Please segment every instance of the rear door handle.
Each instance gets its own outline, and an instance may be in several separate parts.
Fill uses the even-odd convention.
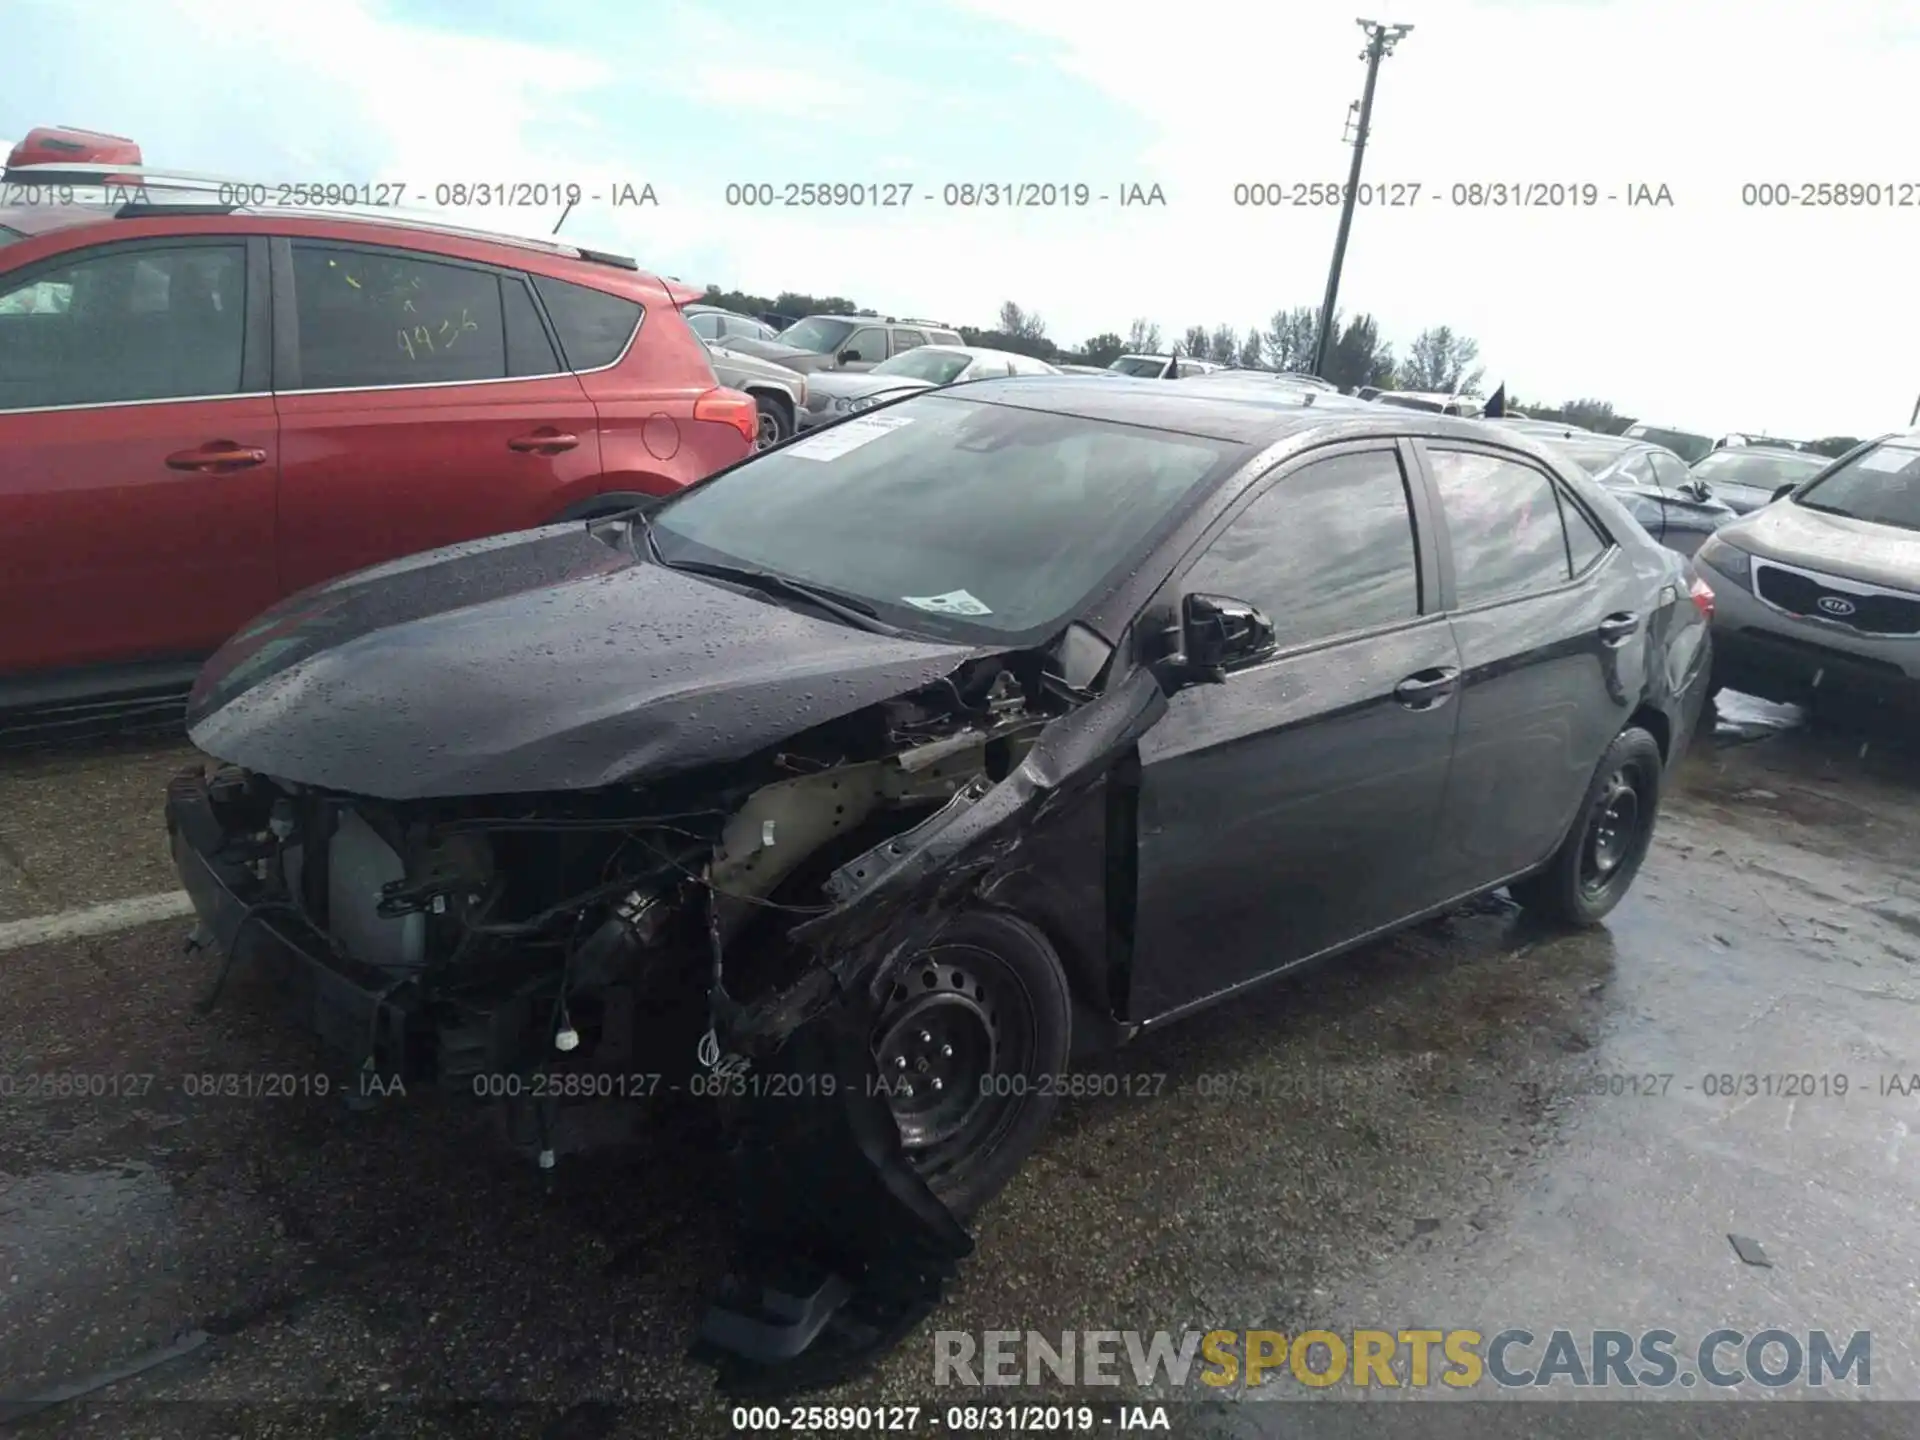
[[[1624,643],[1637,632],[1641,619],[1636,613],[1622,612],[1608,617],[1598,626],[1597,633],[1602,642],[1610,646],[1617,646]]]
[[[512,438],[507,443],[509,448],[515,451],[525,453],[555,454],[577,447],[580,442],[576,435],[547,429]]]
[[[165,458],[165,463],[169,468],[185,471],[209,472],[235,470],[260,465],[267,461],[267,452],[262,448],[241,446],[229,441],[212,441],[198,448],[172,453]]]
[[[1414,710],[1432,709],[1456,693],[1459,685],[1459,670],[1449,667],[1436,667],[1407,677],[1395,685],[1394,696],[1403,707]]]

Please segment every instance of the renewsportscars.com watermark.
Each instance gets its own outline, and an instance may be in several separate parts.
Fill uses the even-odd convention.
[[[1079,1386],[1257,1386],[1279,1382],[1313,1387],[1450,1388],[1686,1388],[1871,1386],[1871,1333],[1769,1328],[1753,1331],[1717,1329],[1690,1346],[1669,1330],[1555,1329],[1540,1333],[1516,1326],[1489,1334],[1469,1329],[1354,1330],[1158,1332],[1095,1330],[1048,1333],[1007,1330],[935,1332],[934,1383],[939,1386],[1035,1386],[1051,1382]]]

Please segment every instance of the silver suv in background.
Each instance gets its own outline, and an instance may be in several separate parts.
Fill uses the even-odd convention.
[[[1851,452],[1776,501],[1719,529],[1697,552],[1718,597],[1714,621],[1715,684],[1778,701],[1799,702],[1830,695],[1870,698],[1911,706],[1920,695],[1920,432],[1885,437]]]
[[[812,315],[800,320],[777,335],[780,344],[826,357],[820,369],[864,371],[899,354],[929,344],[959,347],[965,343],[956,329],[933,322],[874,315]]]

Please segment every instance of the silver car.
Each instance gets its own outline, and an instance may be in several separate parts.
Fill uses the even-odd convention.
[[[756,401],[759,419],[756,449],[764,449],[793,435],[798,418],[806,414],[810,391],[806,377],[781,365],[703,339],[715,377],[721,385],[751,395]]]
[[[1852,695],[1911,704],[1920,694],[1920,437],[1920,432],[1885,437],[1844,457],[1797,487],[1784,486],[1774,502],[1719,529],[1695,555],[1718,598],[1714,618],[1715,684],[1780,701],[1797,702],[1828,695]]]

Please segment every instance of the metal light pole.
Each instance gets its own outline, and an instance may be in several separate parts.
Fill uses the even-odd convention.
[[[1368,65],[1353,144],[1354,152],[1321,313],[1312,373],[1324,379],[1340,277],[1357,197],[1365,148],[1369,134],[1371,113],[1380,62],[1413,27],[1409,25],[1388,25],[1366,19],[1359,19],[1355,22],[1368,32],[1368,45],[1360,56]]]

